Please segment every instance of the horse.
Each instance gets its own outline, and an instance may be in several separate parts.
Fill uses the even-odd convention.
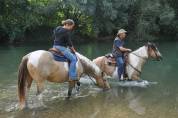
[[[27,100],[26,102],[27,96],[26,94],[29,90],[34,79],[37,85],[37,96],[41,95],[44,89],[44,84],[45,80],[52,82],[60,83],[67,82],[69,83],[68,93],[68,97],[72,96],[71,95],[72,89],[78,81],[72,81],[69,79],[68,70],[69,72],[68,62],[63,62],[55,61],[52,53],[48,51],[42,50],[38,50],[30,53],[24,56],[23,57],[19,66],[18,75],[18,92],[19,106],[21,110],[27,107]],[[110,88],[109,84],[104,78],[103,72],[101,70],[97,65],[90,60],[84,56],[77,52],[76,51],[76,56],[78,60],[76,64],[78,78],[80,79],[80,77],[84,74],[86,74],[92,77],[96,80],[96,84],[100,87],[104,89],[108,89]]]
[[[125,64],[126,64],[125,70],[128,77],[124,77],[123,80],[135,80],[139,81],[140,79],[140,77],[143,66],[145,63],[149,58],[156,59],[158,61],[160,61],[162,58],[162,56],[155,44],[153,43],[148,42],[148,43],[136,50],[132,52],[128,53],[127,57],[126,61],[127,60]],[[117,68],[116,63],[115,61],[113,65],[111,61],[105,56],[101,56],[93,60],[94,63],[98,65],[98,66],[106,75],[111,77],[112,78],[116,79],[118,78],[118,74],[117,72],[118,66]]]

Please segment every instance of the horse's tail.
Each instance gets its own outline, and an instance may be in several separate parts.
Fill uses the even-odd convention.
[[[24,56],[20,64],[18,72],[18,94],[20,105],[20,109],[23,109],[25,106],[25,97],[26,87],[27,79],[29,75],[28,69],[27,68],[28,56]]]

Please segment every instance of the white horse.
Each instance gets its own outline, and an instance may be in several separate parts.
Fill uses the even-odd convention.
[[[147,44],[132,52],[128,54],[126,65],[126,72],[128,76],[128,78],[124,78],[122,79],[129,80],[139,80],[140,78],[140,76],[143,66],[147,60],[148,58],[152,58],[158,60],[162,59],[162,56],[155,44],[151,43],[147,43]],[[102,71],[106,73],[110,77],[118,79],[118,75],[117,71],[118,67],[116,66],[116,62],[114,62],[109,59],[105,56],[101,56],[93,60],[93,62],[97,64]]]

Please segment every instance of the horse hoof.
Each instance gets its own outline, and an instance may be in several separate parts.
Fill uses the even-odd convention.
[[[110,88],[103,88],[103,90],[104,92],[110,90]]]
[[[25,105],[20,105],[19,108],[20,112],[22,110],[27,110],[29,108]]]

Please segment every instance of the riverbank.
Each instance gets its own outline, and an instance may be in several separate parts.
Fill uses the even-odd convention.
[[[55,29],[50,27],[44,26],[33,29],[27,30],[24,35],[24,37],[19,38],[21,39],[16,39],[12,41],[9,38],[8,40],[8,36],[0,36],[0,45],[5,45],[3,44],[9,45],[13,45],[22,44],[30,42],[36,42],[34,41],[41,42],[53,42],[54,38],[53,33],[53,29]],[[75,33],[77,32],[72,32],[72,39],[75,45],[76,44],[82,44],[92,42],[102,42],[113,41],[116,35],[115,35],[117,31],[115,31],[112,35],[104,36],[101,35],[97,37],[82,36],[82,35]],[[131,32],[130,31],[127,35],[127,39],[128,41],[141,42],[149,42],[147,41],[155,42],[174,41],[178,41],[176,37],[166,36],[162,36],[149,38],[143,38],[139,37],[139,38]]]

